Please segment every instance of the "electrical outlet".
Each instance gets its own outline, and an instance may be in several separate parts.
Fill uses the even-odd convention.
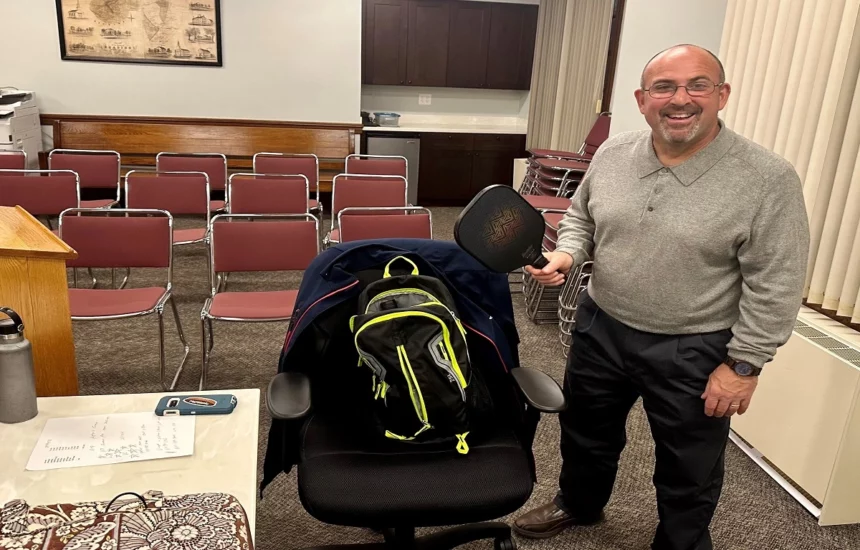
[[[432,94],[419,94],[418,99],[418,104],[421,105],[431,105],[432,98]]]

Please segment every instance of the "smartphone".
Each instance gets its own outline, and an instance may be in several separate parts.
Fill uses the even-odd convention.
[[[237,400],[233,394],[201,395],[189,394],[185,395],[164,396],[160,399],[155,410],[155,414],[160,416],[177,415],[208,415],[229,414],[236,408]]]

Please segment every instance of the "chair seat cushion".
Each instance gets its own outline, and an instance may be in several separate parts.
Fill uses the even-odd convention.
[[[94,209],[107,208],[117,203],[115,199],[99,199],[97,200],[80,200],[80,208]]]
[[[331,419],[318,414],[309,420],[305,430],[298,472],[298,486],[303,505],[312,516],[326,523],[361,527],[430,526],[459,524],[499,518],[518,509],[529,499],[533,485],[528,455],[512,433],[502,433],[477,440],[472,434],[468,438],[470,453],[461,456],[449,443],[428,449],[406,443],[389,441],[365,429],[340,415]],[[379,524],[384,517],[386,525]]]
[[[215,295],[210,306],[209,313],[212,317],[262,320],[267,319],[275,320],[289,318],[292,314],[295,306],[297,291],[293,290],[283,291],[237,292],[223,292]]]
[[[190,229],[176,229],[173,233],[173,240],[174,244],[187,243],[201,241],[206,236],[206,228],[192,228]]]
[[[336,229],[332,229],[329,233],[329,242],[335,243],[339,243],[339,228],[334,228]]]
[[[163,287],[149,287],[147,288],[140,288],[116,290],[112,289],[69,289],[69,304],[72,317],[90,317],[122,315],[143,312],[153,309],[165,292]]]
[[[571,204],[570,198],[540,195],[525,195],[524,198],[535,208],[542,208],[566,210]]]
[[[210,200],[210,211],[213,212],[219,211],[225,208],[225,201],[221,200]]]
[[[319,202],[315,199],[308,199],[308,209],[311,210],[315,210],[319,208]]]

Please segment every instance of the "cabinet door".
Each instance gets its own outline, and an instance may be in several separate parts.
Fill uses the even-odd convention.
[[[446,86],[450,15],[449,2],[434,0],[409,0],[408,21],[408,45],[407,84],[415,86]]]
[[[491,135],[483,134],[474,136],[471,191],[472,197],[487,186],[499,184],[511,186],[513,182],[514,158],[525,156],[525,137],[521,135]]]
[[[447,77],[446,86],[451,87],[477,88],[486,86],[487,61],[490,31],[491,6],[476,2],[454,2],[450,8],[450,34],[448,46]]]
[[[389,85],[406,85],[407,59],[407,33],[408,25],[407,2],[399,0],[365,0],[364,8],[362,81],[366,84]]]
[[[536,29],[536,20],[537,6],[509,4],[492,4],[488,59],[487,66],[487,87],[501,89],[529,89],[525,81],[530,79]],[[524,78],[527,72],[528,79]]]
[[[455,134],[423,133],[421,139],[418,197],[418,205],[465,205],[473,195],[471,188],[472,170],[472,136],[468,134]]]
[[[538,6],[523,6],[524,15],[523,19],[522,38],[522,44],[520,49],[518,89],[526,90],[530,89],[537,29],[538,10]]]

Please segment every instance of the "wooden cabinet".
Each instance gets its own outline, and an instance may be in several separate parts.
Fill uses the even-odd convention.
[[[460,133],[422,133],[418,186],[418,204],[422,206],[437,205],[457,206],[466,204],[484,187],[496,184],[512,185],[514,159],[525,155],[525,135],[464,134]]]
[[[450,9],[450,25],[448,45],[447,76],[446,85],[450,87],[477,88],[486,87],[486,81],[490,26],[491,7],[481,2],[455,2]]]
[[[446,86],[449,26],[450,22],[449,3],[432,0],[408,0],[408,29],[407,84],[417,86]]]
[[[405,85],[407,81],[407,63],[408,47],[407,40],[408,20],[407,3],[400,0],[364,0],[362,44],[363,48],[362,78],[364,83],[382,85]]]
[[[363,55],[362,80],[366,84],[401,85],[433,87],[454,87],[528,90],[530,85],[537,24],[538,6],[532,5],[452,0],[364,0],[363,23]]]
[[[486,84],[488,88],[513,89],[529,89],[532,69],[537,21],[537,11],[534,6],[511,4],[492,4],[491,23],[489,39],[489,53],[486,71]]]

